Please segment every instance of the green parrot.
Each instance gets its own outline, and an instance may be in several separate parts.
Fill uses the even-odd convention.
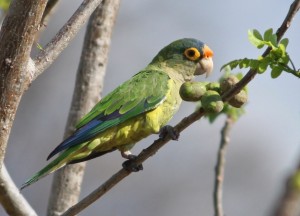
[[[138,171],[142,169],[142,165],[130,166],[130,162],[136,157],[129,151],[138,141],[152,134],[159,134],[163,137],[169,134],[172,139],[178,139],[178,134],[170,126],[166,125],[176,112],[181,104],[182,100],[179,94],[179,89],[184,82],[192,80],[195,75],[210,74],[213,68],[213,52],[209,47],[199,40],[190,38],[183,38],[175,41],[163,48],[154,58],[148,66],[135,75],[130,79],[119,86],[96,104],[92,110],[82,118],[76,127],[76,131],[53,150],[48,157],[47,160],[59,153],[61,153],[56,158],[22,185],[22,189],[37,181],[41,178],[61,168],[66,165],[80,162],[88,160],[118,149],[123,157],[128,159],[122,166],[131,171]]]

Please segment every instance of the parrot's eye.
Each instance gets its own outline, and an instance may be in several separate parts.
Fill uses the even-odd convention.
[[[184,53],[185,57],[192,61],[194,61],[198,59],[199,59],[199,58],[201,55],[197,48],[192,47],[187,49],[184,51]]]

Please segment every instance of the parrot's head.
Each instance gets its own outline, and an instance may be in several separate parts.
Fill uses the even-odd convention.
[[[213,55],[213,51],[205,44],[197,39],[189,38],[182,38],[184,39],[177,40],[168,45],[161,50],[152,61],[151,64],[160,64],[160,65],[164,64],[168,67],[174,69],[178,73],[182,75],[185,81],[191,80],[195,75],[199,75],[206,74],[207,77],[213,70],[213,63],[212,59]]]

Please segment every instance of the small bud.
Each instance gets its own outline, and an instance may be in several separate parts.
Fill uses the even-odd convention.
[[[203,96],[202,95],[201,101],[201,105],[203,109],[207,112],[210,112],[217,113],[222,111],[224,106],[222,99],[218,92],[211,90],[207,90]]]
[[[212,90],[217,92],[220,93],[220,83],[218,82],[210,82],[212,83],[208,83],[206,86],[207,91],[208,90]]]
[[[239,82],[239,80],[236,76],[232,75],[229,76],[223,80],[222,81],[220,85],[220,89],[221,93],[223,93],[230,89],[231,88],[237,83]]]
[[[248,98],[247,92],[245,90],[241,90],[241,91],[229,100],[228,103],[232,106],[236,108],[239,108],[247,102]]]
[[[206,91],[206,88],[204,84],[200,82],[185,82],[180,88],[179,92],[182,99],[186,101],[199,101],[200,99]]]

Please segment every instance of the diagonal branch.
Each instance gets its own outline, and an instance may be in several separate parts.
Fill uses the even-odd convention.
[[[11,178],[4,164],[3,165],[0,174],[0,201],[3,206],[8,214],[10,215],[27,216],[34,216],[38,215],[36,213],[22,195]]]
[[[121,169],[108,180],[78,203],[65,212],[62,216],[68,216],[77,214],[102,196],[109,190],[131,173],[123,169]],[[153,155],[163,146],[171,140],[168,136],[164,139],[159,139],[153,142],[149,147],[145,149],[138,155],[136,159],[136,163],[139,164],[143,162]],[[245,77],[232,88],[224,94],[222,96],[223,101],[227,101],[236,94],[250,82],[254,77],[257,73],[257,71],[251,70],[244,76]],[[284,21],[281,26],[277,32],[278,39],[280,39],[286,31],[290,26],[292,20],[299,9],[300,5],[300,0],[295,0],[290,9]],[[205,114],[204,109],[199,109],[194,112],[180,121],[180,122],[173,128],[179,132],[181,132],[193,123],[202,118]],[[271,51],[267,49],[264,53],[265,56]]]
[[[230,140],[229,139],[229,134],[231,130],[232,126],[234,122],[232,118],[228,115],[224,125],[224,126],[221,131],[221,139],[220,146],[218,151],[217,162],[215,170],[215,180],[213,198],[214,202],[214,206],[215,216],[225,216],[222,203],[223,195],[223,185],[225,169],[225,157],[228,145]]]
[[[60,30],[52,40],[45,46],[44,50],[40,51],[40,52],[34,60],[36,68],[35,72],[33,76],[32,81],[34,80],[50,66],[53,62],[67,46],[81,28],[86,22],[91,14],[102,1],[103,0],[84,0],[80,6],[64,26]]]
[[[121,0],[103,0],[91,17],[88,24],[79,66],[76,81],[73,98],[65,131],[65,137],[68,137],[74,130],[76,125],[85,113],[86,113],[100,100],[100,92],[102,91],[108,58],[108,53],[110,46],[112,32],[119,6]],[[50,197],[48,207],[48,215],[57,215],[65,211],[71,206],[78,202],[84,172],[85,162],[73,165],[67,166],[55,173]]]

